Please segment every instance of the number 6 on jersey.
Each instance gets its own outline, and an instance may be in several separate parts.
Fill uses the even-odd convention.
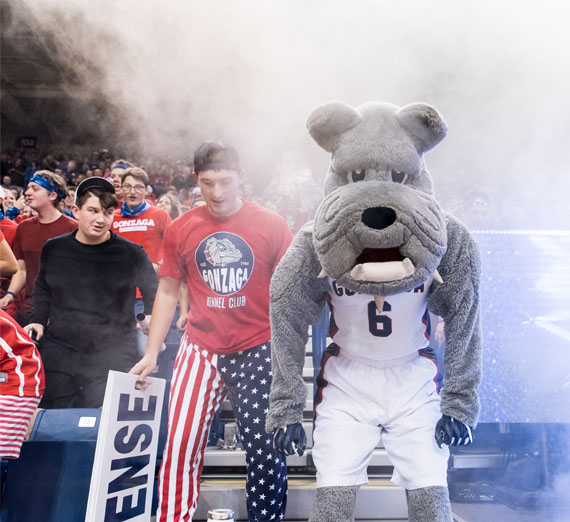
[[[376,305],[374,301],[368,303],[368,314],[369,330],[372,335],[378,337],[388,337],[392,332],[392,320],[389,316],[380,314],[378,313]],[[392,309],[391,305],[386,301],[384,301],[382,309],[383,312],[390,312]]]

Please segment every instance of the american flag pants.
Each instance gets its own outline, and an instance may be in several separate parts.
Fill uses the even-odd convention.
[[[234,411],[246,456],[246,502],[249,522],[276,521],[284,519],[287,496],[287,481],[285,456],[272,448],[272,436],[265,432],[265,418],[268,410],[271,379],[271,346],[270,342],[239,352],[222,356],[211,353],[195,345],[184,334],[175,363],[170,393],[168,434],[159,477],[159,504],[156,521],[165,522],[190,522],[197,506],[202,471],[210,426],[214,415],[227,393]]]

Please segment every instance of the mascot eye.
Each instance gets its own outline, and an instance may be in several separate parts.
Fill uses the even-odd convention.
[[[396,182],[397,183],[404,183],[406,182],[408,178],[408,174],[403,172],[395,171],[397,170],[392,170],[391,173],[392,181]]]
[[[360,169],[362,170],[354,170],[349,172],[348,175],[348,182],[351,183],[361,181],[363,181],[365,177],[365,173],[366,173],[365,169]]]

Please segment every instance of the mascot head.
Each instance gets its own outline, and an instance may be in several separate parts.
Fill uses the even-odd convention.
[[[316,214],[313,235],[314,246],[324,272],[348,289],[369,295],[387,296],[413,289],[433,276],[446,250],[446,227],[443,213],[434,198],[432,179],[425,165],[423,154],[438,144],[446,136],[446,123],[436,109],[426,104],[416,103],[400,107],[387,103],[373,102],[354,108],[339,102],[329,102],[315,109],[309,117],[307,124],[310,136],[332,156],[325,184],[325,197]]]

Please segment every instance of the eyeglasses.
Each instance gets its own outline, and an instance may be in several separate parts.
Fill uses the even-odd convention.
[[[131,192],[132,189],[133,191],[133,188],[136,193],[142,193],[144,192],[146,187],[143,185],[135,185],[135,186],[128,184],[123,184],[122,187],[123,191],[127,192],[127,193]]]

